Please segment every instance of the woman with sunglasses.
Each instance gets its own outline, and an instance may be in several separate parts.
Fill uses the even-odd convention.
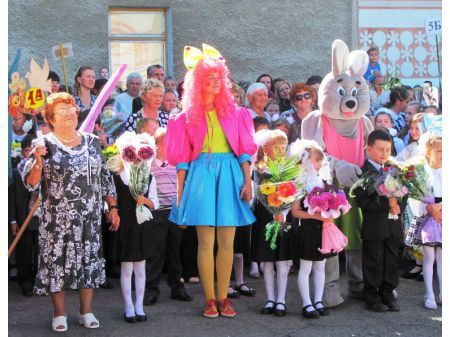
[[[293,84],[290,94],[292,109],[286,111],[282,113],[280,117],[288,121],[293,126],[293,130],[296,134],[294,138],[296,137],[300,138],[301,130],[301,125],[302,121],[313,109],[317,101],[317,93],[315,89],[309,86],[302,82]]]

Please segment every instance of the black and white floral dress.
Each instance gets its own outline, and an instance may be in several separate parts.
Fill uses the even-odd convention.
[[[44,158],[44,173],[40,183],[35,186],[26,185],[26,179],[30,172],[34,158],[30,158],[25,165],[23,173],[23,180],[28,189],[35,190],[40,186],[42,201],[42,223],[39,229],[39,245],[38,270],[34,290],[36,294],[42,295],[61,291],[65,289],[96,288],[105,281],[104,261],[101,243],[101,218],[105,196],[115,196],[115,187],[112,177],[106,167],[101,151],[100,142],[96,136],[89,134],[82,134],[81,144],[71,148],[64,145],[51,133],[43,137],[49,154]]]
[[[136,131],[136,124],[138,120],[144,118],[143,115],[143,108],[141,108],[141,109],[131,114],[130,115],[125,123],[125,130],[130,131]],[[160,127],[167,128],[167,126],[169,118],[169,113],[161,110],[159,111],[158,112],[158,118],[157,118]]]

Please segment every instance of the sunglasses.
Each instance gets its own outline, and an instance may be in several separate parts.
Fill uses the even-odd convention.
[[[311,93],[306,93],[302,94],[296,94],[295,96],[295,100],[298,101],[302,101],[304,99],[306,100],[311,98]]]

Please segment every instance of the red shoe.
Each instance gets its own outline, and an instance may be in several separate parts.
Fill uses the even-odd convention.
[[[225,300],[218,301],[218,308],[221,315],[222,316],[226,317],[231,318],[236,316],[236,313],[231,305],[231,301],[227,298],[223,299]]]
[[[216,304],[215,299],[212,299],[208,300],[204,308],[203,315],[204,317],[211,318],[217,318],[219,314]]]

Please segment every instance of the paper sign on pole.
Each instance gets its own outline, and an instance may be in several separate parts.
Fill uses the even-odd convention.
[[[63,53],[64,58],[72,57],[73,55],[72,43],[66,43],[62,45],[63,47],[61,48],[61,45],[56,45],[52,47],[52,54],[54,58],[55,62],[56,61],[61,59],[61,54]]]

